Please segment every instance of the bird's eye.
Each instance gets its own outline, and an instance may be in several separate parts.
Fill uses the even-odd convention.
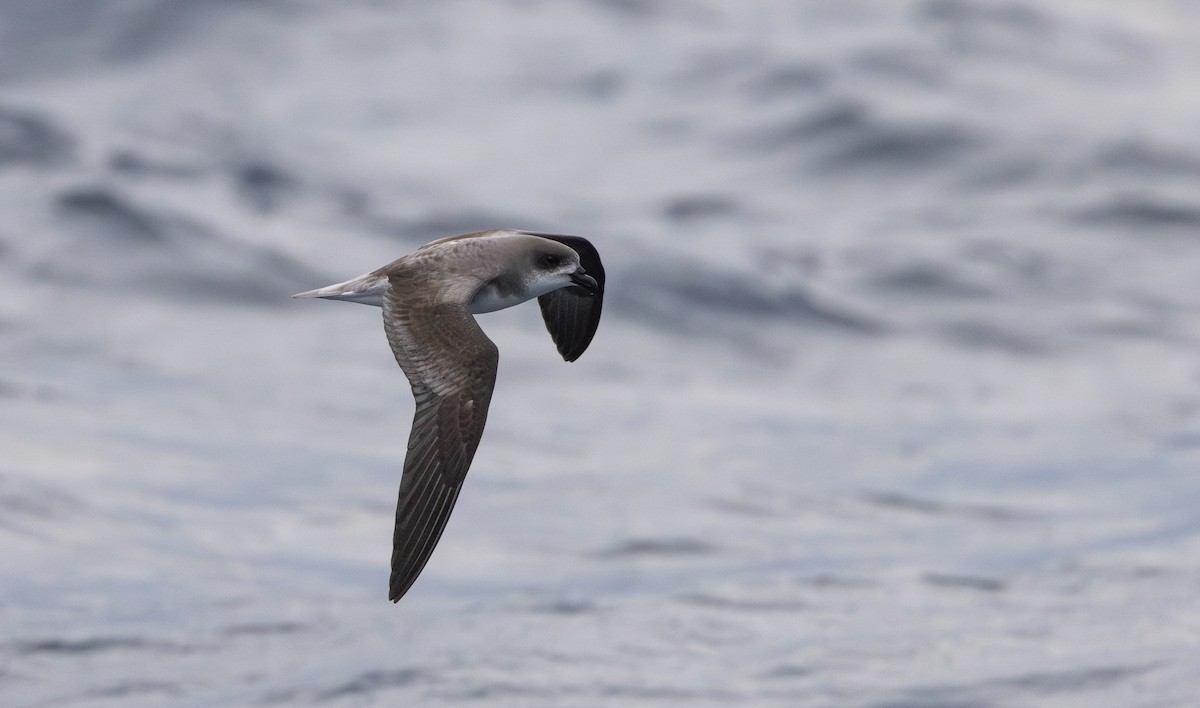
[[[559,267],[562,263],[562,259],[560,255],[549,253],[544,253],[539,256],[537,260],[537,266],[542,269],[547,270]]]

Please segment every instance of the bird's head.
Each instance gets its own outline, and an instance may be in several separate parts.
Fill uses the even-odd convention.
[[[548,239],[539,238],[529,252],[530,266],[526,272],[526,286],[530,292],[540,295],[565,287],[579,288],[589,294],[595,294],[598,287],[596,279],[589,275],[580,264],[579,255],[568,246]]]

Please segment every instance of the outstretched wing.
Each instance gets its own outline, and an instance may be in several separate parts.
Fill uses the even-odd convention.
[[[559,242],[573,249],[579,256],[583,269],[596,280],[598,287],[594,294],[575,286],[559,289],[538,297],[546,327],[565,361],[575,361],[586,349],[592,340],[597,329],[602,310],[605,278],[604,269],[598,253],[589,241],[581,237],[527,232],[531,234]]]
[[[494,386],[499,352],[468,312],[469,293],[460,298],[443,298],[437,283],[429,279],[394,273],[389,278],[391,285],[382,298],[385,331],[395,357],[411,383],[416,409],[401,480],[395,523],[389,599],[397,602],[409,589],[425,566],[444,530],[480,440]]]

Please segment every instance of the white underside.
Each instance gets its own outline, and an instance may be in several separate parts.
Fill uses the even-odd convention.
[[[474,314],[478,314],[492,312],[516,305],[537,296],[525,292],[517,293],[502,297],[498,293],[494,287],[486,286],[479,290],[469,305],[469,311]]]

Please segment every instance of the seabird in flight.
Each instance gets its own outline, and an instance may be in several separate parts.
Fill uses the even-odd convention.
[[[537,297],[548,330],[564,360],[573,362],[586,350],[597,328],[603,303],[604,272],[597,250],[585,238],[500,229],[440,239],[432,242],[382,268],[349,281],[294,295],[355,302],[382,307],[385,333],[397,361],[411,383],[416,409],[401,480],[394,533],[389,599],[397,602],[410,588],[429,559],[445,527],[481,437],[496,377],[499,350],[480,328],[472,315],[503,309]]]

